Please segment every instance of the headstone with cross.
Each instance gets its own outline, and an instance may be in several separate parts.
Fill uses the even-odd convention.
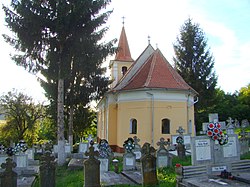
[[[207,132],[207,127],[210,123],[214,123],[217,122],[221,125],[221,129],[224,130],[226,130],[226,122],[224,121],[219,121],[219,118],[217,113],[212,113],[210,114],[209,115],[209,122],[202,123],[202,129],[203,129],[201,133],[202,134],[206,134]]]
[[[1,176],[1,180],[0,187],[17,187],[17,173],[11,169],[16,167],[16,163],[14,162],[13,161],[11,158],[7,158],[6,161],[6,163],[2,163],[1,166],[1,167],[6,170],[0,175]]]
[[[234,121],[230,116],[228,120],[227,119],[228,125],[227,123],[226,130],[227,134],[234,134],[234,129],[235,127],[233,123]]]
[[[183,134],[185,131],[180,125],[179,128],[175,131],[180,134],[178,136],[176,139],[177,145],[176,150],[177,148],[177,154],[179,158],[184,158],[186,155],[186,149],[184,143],[184,138]]]
[[[132,150],[135,155],[136,155],[136,159],[137,161],[140,160],[141,156],[141,146],[139,145],[140,139],[136,136],[133,137],[135,147],[134,148],[133,150]]]
[[[166,167],[172,165],[172,156],[171,158],[168,150],[165,146],[169,146],[170,144],[170,140],[166,141],[165,140],[164,138],[160,138],[160,140],[161,141],[157,142],[157,146],[159,146],[158,150],[157,151],[157,158],[156,156],[157,160],[156,159],[157,163],[157,167],[159,168],[162,167]]]
[[[154,156],[155,152],[155,150],[150,144],[146,142],[144,144],[142,148],[142,155],[143,155],[141,159],[142,167],[142,174],[143,186],[153,186],[158,184],[156,168],[156,157]]]
[[[47,150],[43,156],[42,154],[41,160],[41,164],[39,168],[40,170],[40,183],[41,187],[54,187],[55,185],[55,167],[56,169],[55,157],[51,155],[51,151]]]
[[[250,138],[249,136],[245,129],[248,126],[242,123],[239,134],[240,138],[239,137],[240,147],[240,153],[241,155],[247,153],[249,150],[249,145],[248,147]]]
[[[101,187],[100,182],[100,161],[97,159],[95,158],[99,156],[99,152],[94,150],[95,148],[93,147],[94,143],[92,140],[90,143],[89,152],[86,152],[85,155],[90,157],[88,159],[84,161],[84,187],[93,187],[93,186],[97,187]]]
[[[92,135],[90,133],[86,139],[88,142],[87,150],[88,150],[90,146],[90,142],[93,141]]]
[[[123,156],[123,170],[125,171],[132,170],[136,170],[136,156],[133,152],[133,151],[135,147],[134,140],[131,138],[129,138],[125,141],[124,142],[123,146],[125,150],[125,154]]]

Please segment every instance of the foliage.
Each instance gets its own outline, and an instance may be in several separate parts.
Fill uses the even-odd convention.
[[[207,46],[207,39],[205,38],[205,34],[198,24],[192,23],[192,21],[189,17],[184,23],[180,30],[180,34],[177,38],[173,46],[175,53],[174,61],[176,70],[191,87],[198,92],[199,102],[195,105],[196,125],[196,130],[201,130],[201,123],[204,121],[201,118],[206,110],[214,104],[213,100],[215,93],[215,87],[217,83],[217,77],[213,69],[214,67],[214,59],[209,50]]]
[[[246,94],[250,92],[250,86],[247,87],[242,87],[239,91],[232,94],[228,93],[226,93],[222,90],[220,89],[216,89],[216,93],[215,97],[216,105],[215,105],[207,112],[214,113],[218,113],[219,115],[220,121],[225,121],[230,117],[234,119],[236,119],[240,122],[245,119],[246,119],[250,120],[250,113],[248,112],[250,109],[250,99],[250,94]]]
[[[2,140],[8,144],[12,141],[17,142],[20,140],[24,140],[30,145],[36,140],[37,136],[36,137],[37,128],[41,119],[45,118],[45,112],[43,104],[35,104],[32,99],[32,98],[22,93],[13,90],[12,92],[8,92],[7,94],[0,97],[0,105],[2,109],[2,113],[5,115],[6,124],[1,126],[0,136]]]
[[[12,45],[18,52],[12,56],[15,63],[34,73],[40,72],[45,78],[40,80],[42,86],[46,92],[46,96],[50,101],[51,105],[50,114],[54,120],[58,122],[58,137],[63,138],[64,128],[64,113],[68,113],[72,107],[75,115],[81,107],[88,109],[89,102],[94,99],[99,99],[108,88],[109,79],[104,76],[105,69],[101,67],[102,63],[109,54],[113,54],[115,50],[113,47],[115,40],[104,42],[101,41],[108,28],[103,26],[112,12],[103,10],[110,4],[111,0],[103,0],[73,1],[61,0],[57,1],[51,0],[42,1],[38,0],[31,1],[31,0],[22,1],[18,0],[11,0],[11,7],[3,6],[6,15],[5,20],[8,26],[14,35],[4,35],[5,41]],[[69,115],[65,116],[69,119]]]

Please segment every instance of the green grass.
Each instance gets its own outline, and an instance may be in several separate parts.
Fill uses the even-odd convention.
[[[82,187],[84,183],[84,175],[83,170],[68,170],[66,165],[61,167],[57,167],[56,172],[56,187]],[[159,187],[175,187],[176,185],[176,181],[175,166],[177,163],[182,165],[184,166],[191,165],[191,156],[188,156],[184,159],[180,159],[177,157],[173,157],[172,163],[172,167],[167,167],[161,168],[157,170],[157,176],[159,181],[159,185],[156,186]],[[111,187],[141,187],[141,185],[114,185]],[[120,157],[116,157],[119,161],[119,172],[123,171],[122,170],[122,158]],[[250,159],[250,152],[247,153],[241,156],[241,159]],[[33,187],[40,187],[39,184],[39,179],[38,177]],[[113,165],[111,163],[110,168],[112,172],[114,169]]]

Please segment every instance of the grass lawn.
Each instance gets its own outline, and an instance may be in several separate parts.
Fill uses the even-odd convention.
[[[61,167],[57,167],[56,172],[56,187],[82,187],[84,183],[84,175],[83,170],[68,170],[66,165]],[[187,156],[186,158],[181,160],[177,157],[174,157],[172,161],[172,167],[167,167],[158,169],[157,172],[158,179],[160,184],[156,187],[175,187],[176,185],[176,176],[174,167],[176,163],[178,163],[184,166],[191,165],[191,156]],[[141,187],[141,185],[115,185],[111,187]],[[250,159],[250,152],[247,153],[241,156],[241,159]],[[120,163],[119,168],[119,172],[123,171],[122,170],[122,158],[118,158]],[[33,187],[40,187],[39,184],[39,179],[38,177]],[[110,171],[114,169],[111,163]]]

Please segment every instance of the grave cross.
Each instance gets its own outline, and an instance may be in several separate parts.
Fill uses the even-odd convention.
[[[138,145],[138,142],[140,142],[140,139],[136,136],[133,137],[134,143],[134,144]]]
[[[7,158],[6,161],[6,163],[2,163],[1,166],[4,170],[5,168],[5,172],[9,172],[7,173],[12,172],[12,168],[15,168],[16,167],[16,163],[14,162],[13,161],[11,158]]]
[[[159,139],[161,140],[158,142],[157,143],[158,146],[160,146],[159,150],[160,149],[165,149],[165,145],[168,146],[170,145],[170,141],[165,141],[165,139],[163,137]]]
[[[227,134],[234,134],[234,123],[233,125],[234,119],[233,121],[231,117],[229,117],[229,119],[227,121],[228,123],[226,131],[227,131]]]
[[[182,136],[185,131],[180,125],[179,128],[175,131],[178,133]]]
[[[146,142],[146,144],[145,142],[142,148],[142,154],[145,155],[149,155],[154,153],[155,151],[154,147],[150,146],[150,144]]]
[[[93,148],[94,143],[95,142],[91,141],[90,142],[89,152],[86,152],[85,155],[90,157],[88,158],[90,159],[94,159],[95,156],[99,156],[99,152],[98,151],[94,151],[94,146]]]
[[[209,114],[209,122],[206,122],[202,123],[202,132],[200,133],[205,134],[207,133],[207,128],[210,123],[213,123],[218,122],[221,126],[221,130],[225,130],[226,128],[226,122],[224,121],[219,122],[221,121],[219,121],[218,114],[216,113],[214,114]]]
[[[46,151],[45,153],[41,158],[41,167],[43,168],[47,168],[54,167],[55,165],[55,161],[54,163],[55,157],[53,156],[51,156],[51,152],[50,151]]]

